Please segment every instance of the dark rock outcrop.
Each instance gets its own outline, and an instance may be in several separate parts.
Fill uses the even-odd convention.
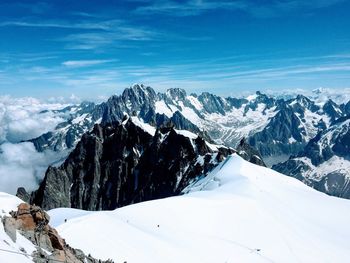
[[[117,123],[106,125],[96,125],[92,131],[83,135],[82,139],[63,164],[59,167],[50,167],[47,171],[44,179],[39,188],[32,196],[32,203],[38,204],[47,210],[58,207],[71,207],[89,210],[108,210],[138,202],[177,195],[188,185],[189,181],[205,174],[227,155],[233,153],[233,150],[223,147],[214,152],[202,138],[192,139],[179,133],[172,127],[159,128],[153,136],[135,124],[130,118],[125,120],[121,123]]]
[[[16,196],[18,197],[25,202],[28,202],[26,203],[30,202],[30,194],[24,189],[26,188],[21,187],[20,186],[17,190]]]
[[[296,153],[302,149],[306,144],[303,140],[303,135],[307,135],[305,129],[302,127],[300,119],[297,117],[295,113],[289,105],[282,104],[279,108],[278,113],[272,118],[268,124],[263,130],[256,133],[249,137],[249,144],[258,149],[262,156],[269,156],[287,154],[291,154]]]
[[[236,148],[237,154],[241,156],[244,159],[252,163],[262,166],[266,167],[266,165],[263,160],[262,156],[260,155],[259,151],[254,148],[247,142],[245,138],[242,138],[239,144],[238,144]]]

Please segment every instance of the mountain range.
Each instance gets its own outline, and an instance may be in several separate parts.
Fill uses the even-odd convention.
[[[0,261],[13,262],[127,262],[262,262],[344,262],[349,256],[347,223],[349,219],[349,200],[334,198],[322,193],[350,199],[349,169],[350,129],[350,102],[338,104],[332,100],[318,101],[301,95],[275,98],[259,92],[245,98],[225,98],[208,93],[187,95],[182,89],[170,89],[164,93],[156,93],[152,88],[141,85],[135,85],[99,104],[87,102],[50,111],[51,116],[56,114],[64,120],[51,131],[23,143],[34,145],[38,152],[56,152],[58,157],[47,170],[37,189],[29,193],[22,187],[18,188],[17,197],[0,192],[0,238],[4,241],[0,245]]]
[[[175,129],[188,131],[198,135],[209,143],[220,145],[230,148],[238,148],[242,139],[253,149],[258,150],[256,156],[261,155],[262,162],[268,166],[287,175],[292,176],[319,190],[332,195],[349,198],[349,157],[348,150],[349,144],[346,120],[350,113],[350,102],[338,104],[331,99],[323,100],[311,99],[303,95],[278,97],[278,98],[258,92],[245,98],[221,97],[206,92],[199,95],[195,94],[187,94],[184,90],[176,88],[168,90],[164,93],[157,93],[150,87],[140,84],[136,84],[124,90],[122,94],[112,96],[105,102],[98,104],[86,102],[61,109],[59,113],[65,117],[65,121],[59,124],[56,129],[31,140],[39,152],[48,149],[56,151],[73,150],[85,133],[93,130],[95,125],[109,126],[122,123],[126,115],[137,117],[139,121],[150,125],[156,128],[171,126]],[[329,138],[330,134],[335,137],[331,140],[322,140],[323,146],[315,151],[316,142],[322,138]],[[322,95],[322,90],[316,90],[315,95]],[[341,134],[332,131],[342,129]],[[322,160],[314,161],[322,156]],[[344,145],[343,150],[338,150]],[[341,163],[340,168],[336,163]],[[323,172],[326,166],[327,172]],[[345,137],[340,140],[339,136]],[[335,128],[340,126],[344,128]]]

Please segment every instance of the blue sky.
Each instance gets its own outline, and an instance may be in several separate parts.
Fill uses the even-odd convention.
[[[160,91],[170,87],[180,87],[192,92],[210,91],[222,95],[233,95],[256,90],[275,90],[314,89],[319,87],[336,88],[350,88],[350,1],[338,0],[245,1],[194,0],[184,1],[156,0],[98,1],[67,0],[35,1],[2,1],[0,7],[0,95],[47,97],[69,96],[73,94],[79,97],[90,99],[117,93],[134,83],[145,83]]]

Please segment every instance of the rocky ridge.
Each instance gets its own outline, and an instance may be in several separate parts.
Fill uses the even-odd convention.
[[[32,140],[38,150],[53,149],[59,151],[63,149],[71,151],[79,141],[83,133],[92,129],[95,124],[107,125],[111,123],[121,122],[125,113],[139,117],[142,121],[157,128],[170,124],[180,130],[188,130],[202,136],[206,141],[231,147],[239,147],[240,140],[244,137],[247,143],[260,152],[264,163],[270,167],[278,167],[278,162],[282,165],[292,156],[300,155],[311,140],[320,133],[330,128],[333,123],[349,114],[350,110],[350,101],[339,104],[329,98],[321,102],[315,98],[311,99],[302,95],[275,98],[259,92],[245,98],[221,97],[205,92],[199,95],[195,94],[188,94],[182,89],[170,89],[164,93],[156,93],[152,88],[142,85],[136,84],[125,90],[120,96],[114,95],[107,101],[97,105],[85,103],[79,106],[67,108],[63,112],[69,112],[67,121],[59,125],[56,130]],[[307,180],[302,172],[295,170],[289,173],[289,168],[284,169],[276,168],[280,171],[304,181],[315,180],[316,176],[309,176]],[[342,188],[343,183],[338,180],[339,184],[336,188]],[[335,191],[327,191],[331,194]],[[316,165],[313,169],[318,169]]]
[[[22,235],[36,246],[37,250],[27,257],[32,258],[34,262],[41,263],[53,263],[57,262],[76,263],[113,263],[111,260],[105,261],[98,260],[88,255],[87,257],[81,250],[70,247],[54,228],[49,225],[50,218],[48,214],[38,206],[25,203],[20,203],[18,207],[17,211],[11,211],[9,216],[4,216],[1,220],[5,231],[14,243],[15,242],[18,234]],[[27,254],[26,249],[22,249],[23,255]]]
[[[31,202],[39,205],[46,209],[50,209],[58,207],[70,207],[88,210],[108,210],[138,202],[178,195],[188,185],[190,181],[204,175],[235,150],[222,146],[214,145],[206,141],[201,137],[185,130],[178,130],[171,126],[166,126],[156,129],[135,117],[125,117],[121,123],[108,124],[104,125],[96,124],[91,132],[84,134],[81,140],[63,164],[59,167],[49,167],[44,178],[38,190],[31,195]]]
[[[178,129],[183,129],[202,134],[208,140],[212,139],[218,144],[224,144],[230,147],[236,147],[242,138],[246,137],[249,143],[260,151],[263,157],[272,159],[284,155],[287,159],[290,155],[297,154],[320,129],[328,128],[330,123],[336,119],[346,115],[350,104],[337,104],[330,99],[323,104],[317,103],[304,96],[300,95],[290,99],[277,99],[259,92],[246,98],[221,97],[205,92],[199,95],[195,94],[188,95],[184,90],[178,88],[170,89],[164,93],[157,93],[150,87],[140,84],[136,84],[124,90],[123,94],[110,97],[107,101],[100,104],[84,103],[75,107],[71,107],[61,110],[67,114],[67,121],[62,123],[53,131],[31,140],[38,150],[52,149],[56,150],[73,149],[84,133],[92,129],[95,123],[107,124],[122,120],[124,114],[136,115],[145,122],[158,127],[170,122]]]

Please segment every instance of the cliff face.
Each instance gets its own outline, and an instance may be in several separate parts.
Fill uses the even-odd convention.
[[[81,140],[63,164],[59,167],[50,167],[47,171],[45,177],[38,190],[32,194],[31,201],[41,206],[45,209],[50,209],[58,207],[70,207],[88,210],[108,210],[138,202],[177,195],[187,186],[189,182],[199,176],[204,175],[227,155],[234,152],[230,149],[213,146],[200,137],[186,131],[178,131],[169,126],[152,130],[151,126],[143,127],[138,120],[130,118],[120,123],[101,125],[95,125],[92,131],[83,135]]]

